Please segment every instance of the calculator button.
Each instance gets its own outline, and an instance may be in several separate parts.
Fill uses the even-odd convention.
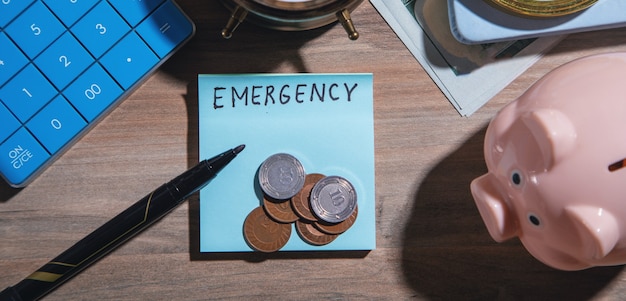
[[[64,23],[66,27],[70,27],[75,22],[91,8],[98,1],[88,1],[66,0],[44,0],[45,3],[60,20]]]
[[[26,65],[28,61],[22,53],[4,33],[0,32],[0,87],[24,66]]]
[[[89,52],[91,52],[95,58],[99,58],[104,53],[129,31],[130,27],[123,20],[106,1],[102,1],[84,17],[71,28],[71,32],[83,43]]]
[[[129,24],[134,27],[141,21],[164,0],[108,0],[120,13]]]
[[[82,72],[93,62],[93,58],[69,32],[66,33],[35,59],[35,64],[43,73],[48,75],[48,79],[60,90],[64,88],[77,76]]]
[[[9,21],[10,21],[23,11],[27,6],[31,4],[34,0],[27,0],[29,1],[23,0],[25,1],[0,1],[0,28],[5,28]]]
[[[51,12],[40,2],[36,2],[6,28],[6,32],[26,53],[31,59],[35,58],[40,52],[65,31],[65,28]]]
[[[20,123],[4,105],[0,102],[0,120],[2,120],[2,126],[0,126],[0,142],[4,141],[7,137],[13,133],[16,129],[20,127]]]
[[[100,65],[96,63],[89,68],[85,73],[69,86],[63,93],[70,102],[88,122],[92,121],[118,98],[122,95],[123,91],[103,69]]]
[[[7,140],[0,145],[0,170],[9,182],[18,185],[22,183],[39,167],[49,158],[49,154],[25,128],[21,128]]]
[[[157,64],[159,59],[137,35],[136,33],[132,32],[125,37],[106,54],[102,57],[101,62],[106,69],[110,72],[118,83],[125,89],[129,88],[149,71],[153,67]]]
[[[86,124],[85,120],[70,106],[63,96],[58,96],[49,104],[29,121],[26,126],[39,140],[50,153],[55,153],[64,145],[74,137]]]
[[[20,121],[25,122],[36,112],[48,102],[57,94],[56,90],[40,72],[31,64],[29,64],[0,90],[0,98],[17,117]]]
[[[194,31],[193,24],[189,22],[187,18],[172,2],[168,1],[156,10],[149,18],[145,20],[137,27],[137,31],[140,35],[152,48],[161,58],[165,57],[178,45],[193,34]]]

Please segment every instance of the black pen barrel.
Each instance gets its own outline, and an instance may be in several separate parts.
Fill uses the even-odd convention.
[[[79,241],[71,247],[14,286],[6,289],[0,293],[0,301],[8,300],[15,301],[37,300],[77,274],[164,216],[176,207],[192,194],[200,189],[206,184],[244,148],[239,146],[200,163],[152,192]]]
[[[176,207],[177,202],[172,202],[173,198],[166,184],[160,187],[94,231],[20,282],[13,288],[20,293],[23,300],[36,300],[74,276],[114,249]]]

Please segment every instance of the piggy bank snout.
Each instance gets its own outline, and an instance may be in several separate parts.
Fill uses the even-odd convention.
[[[501,242],[511,238],[517,235],[517,226],[513,215],[511,209],[502,195],[498,191],[495,181],[495,177],[491,174],[486,174],[473,180],[470,186],[473,197],[483,220],[491,237],[497,242]]]
[[[608,255],[613,249],[619,240],[620,236],[618,223],[615,217],[608,211],[594,206],[584,205],[566,206],[565,211],[574,225],[583,245],[584,257],[592,259],[600,259]]]

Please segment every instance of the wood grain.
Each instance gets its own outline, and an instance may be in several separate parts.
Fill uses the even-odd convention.
[[[341,27],[336,24],[307,32],[279,32],[242,24],[230,40],[223,40],[219,32],[230,14],[216,1],[178,0],[197,24],[197,36],[95,128],[27,188],[16,190],[0,185],[0,289],[14,284],[162,183],[190,167],[198,158],[197,73],[373,72],[374,76],[377,249],[368,253],[302,253],[290,254],[210,255],[198,253],[198,198],[193,198],[152,227],[47,296],[46,300],[316,300],[323,299],[356,300],[617,300],[626,294],[624,267],[595,268],[579,272],[561,272],[546,267],[530,256],[516,239],[499,245],[492,241],[484,227],[469,192],[469,182],[486,171],[482,156],[482,142],[487,122],[502,107],[548,71],[570,60],[596,53],[626,50],[626,29],[616,29],[571,35],[472,116],[461,118],[369,2],[364,2],[352,15],[361,38],[351,42]]]

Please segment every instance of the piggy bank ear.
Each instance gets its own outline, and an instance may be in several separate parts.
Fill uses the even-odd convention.
[[[582,243],[585,249],[584,254],[590,258],[597,259],[605,257],[614,247],[619,239],[619,230],[617,221],[613,215],[604,209],[592,206],[577,205],[565,208],[566,213],[574,224],[578,233],[582,240]]]
[[[496,188],[497,184],[492,174],[486,174],[473,180],[470,185],[471,191],[482,218],[490,234],[495,241],[500,242],[513,237],[517,234],[517,225],[513,214],[507,203]]]
[[[575,128],[567,116],[559,111],[551,109],[541,109],[524,114],[521,118],[524,124],[528,128],[538,145],[541,153],[545,168],[549,169],[551,167],[570,151],[575,148],[575,144],[577,135]]]

